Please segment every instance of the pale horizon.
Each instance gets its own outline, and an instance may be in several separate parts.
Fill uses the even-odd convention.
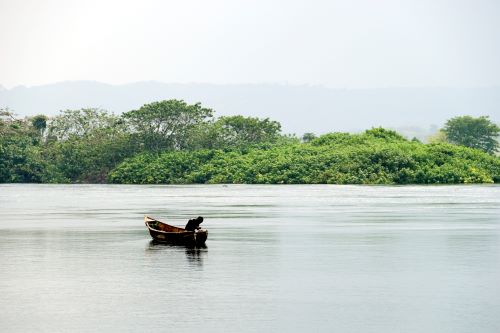
[[[255,1],[250,3],[221,0],[209,2],[191,0],[182,2],[146,1],[71,1],[53,0],[41,2],[30,0],[13,1],[3,0],[0,4],[0,44],[2,48],[2,60],[0,64],[0,84],[9,89],[20,85],[29,87],[68,81],[95,81],[115,85],[146,81],[171,83],[319,85],[336,89],[366,89],[396,87],[484,87],[500,85],[499,47],[500,31],[497,15],[500,11],[500,3],[491,0],[475,1],[404,1],[386,0],[374,2],[367,0],[345,1]]]
[[[276,81],[262,82],[248,82],[228,83],[222,82],[218,83],[212,82],[195,81],[177,82],[171,82],[159,80],[145,80],[131,81],[115,83],[95,80],[77,79],[68,79],[59,81],[31,84],[19,84],[12,86],[8,86],[0,82],[0,88],[4,88],[6,90],[10,90],[18,88],[32,88],[55,85],[67,83],[93,83],[111,86],[122,86],[146,83],[157,83],[169,85],[203,85],[226,86],[280,86],[303,87],[319,87],[332,90],[360,90],[405,89],[423,89],[427,88],[434,89],[470,89],[493,88],[499,88],[500,84],[481,85],[469,86],[439,85],[425,85],[373,86],[351,87],[334,87],[323,84],[300,83],[280,82]]]

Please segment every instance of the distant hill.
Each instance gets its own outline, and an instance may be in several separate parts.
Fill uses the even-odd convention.
[[[468,114],[473,116],[488,115],[496,122],[500,121],[500,87],[474,88],[394,88],[372,89],[332,89],[321,86],[265,84],[247,84],[227,85],[205,84],[172,84],[157,82],[142,82],[120,85],[112,85],[90,81],[72,81],[38,86],[7,89],[0,86],[0,107],[8,107],[20,115],[32,115],[39,114],[56,115],[60,109],[73,109],[85,107],[98,107],[118,113],[137,108],[146,103],[159,100],[172,98],[183,99],[189,102],[200,102],[205,106],[213,108],[218,116],[223,115],[241,114],[248,116],[269,117],[281,122],[285,132],[301,134],[305,132],[323,133],[333,131],[355,131],[376,126],[381,126],[399,129],[409,136],[424,136],[436,129],[434,125],[441,126],[447,119],[459,115]]]

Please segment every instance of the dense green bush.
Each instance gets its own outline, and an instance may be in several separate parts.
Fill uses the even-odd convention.
[[[147,154],[139,155],[125,161],[110,173],[109,180],[115,183],[163,183],[167,184],[188,183],[310,184],[319,183],[344,184],[439,184],[464,183],[491,183],[500,179],[500,159],[477,150],[448,144],[424,144],[414,141],[408,141],[395,132],[382,129],[373,129],[361,134],[331,133],[312,140],[308,143],[293,143],[282,145],[271,146],[266,149],[251,149],[247,151],[223,151],[219,150],[188,152],[168,152],[155,156]]]

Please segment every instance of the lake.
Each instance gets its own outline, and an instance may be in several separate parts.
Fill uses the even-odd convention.
[[[500,185],[449,186],[400,186],[260,185],[136,186],[114,185],[0,185],[0,332],[196,332],[500,332]],[[190,217],[205,216],[204,227],[209,230],[207,248],[197,249],[153,244],[143,222],[145,213],[182,227]]]

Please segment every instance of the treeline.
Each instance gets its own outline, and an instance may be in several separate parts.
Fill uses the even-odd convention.
[[[498,147],[496,139],[500,130],[486,118],[458,117],[450,120],[431,144],[424,144],[416,140],[408,140],[395,132],[381,128],[370,129],[361,134],[331,133],[318,137],[308,132],[301,138],[282,134],[280,124],[273,120],[239,116],[215,118],[213,110],[178,100],[169,100],[144,105],[140,109],[127,112],[119,116],[99,109],[66,110],[51,119],[42,115],[31,118],[19,119],[7,110],[0,110],[0,182],[87,183],[175,184],[196,183],[302,184],[328,183],[339,184],[418,184],[485,183],[500,182],[500,158],[494,155]],[[467,142],[456,142],[465,138]]]
[[[167,151],[192,151],[200,149],[243,149],[251,145],[272,144],[282,140],[288,140],[286,136],[281,135],[281,125],[275,121],[250,117],[234,116],[214,118],[213,111],[198,104],[190,105],[180,100],[168,100],[144,105],[140,109],[130,111],[118,116],[104,110],[91,108],[76,110],[66,110],[51,119],[43,115],[21,119],[17,118],[8,110],[0,110],[0,182],[6,183],[29,182],[54,183],[100,183],[107,182],[109,172],[126,158],[142,153],[158,154]]]

